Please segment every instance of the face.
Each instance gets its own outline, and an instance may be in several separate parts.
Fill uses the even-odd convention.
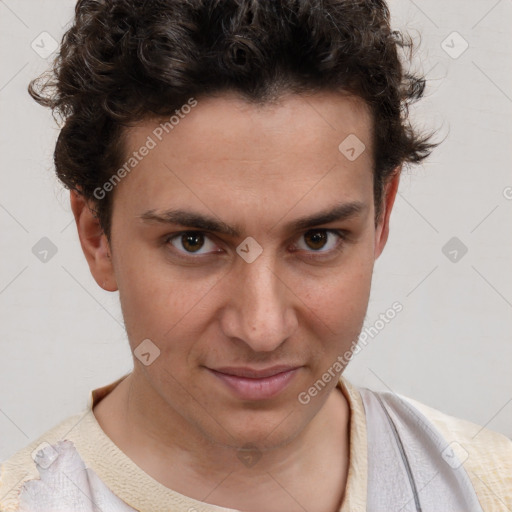
[[[216,442],[237,447],[250,442],[265,447],[276,446],[298,435],[321,409],[338,378],[333,378],[309,400],[298,400],[333,366],[341,373],[338,363],[360,332],[367,307],[374,261],[383,248],[387,234],[387,219],[394,195],[392,185],[388,190],[383,221],[375,225],[371,145],[371,118],[364,104],[357,99],[332,93],[306,96],[288,95],[276,104],[258,107],[230,95],[200,99],[169,133],[158,131],[159,120],[148,120],[127,131],[127,148],[130,155],[152,140],[156,143],[115,188],[111,242],[112,266],[107,277],[112,289],[118,288],[131,350],[145,346],[145,364],[135,357],[134,376],[159,403],[157,414],[176,415],[185,426]],[[352,133],[367,146],[355,161],[349,147],[343,153],[338,146]],[[106,280],[92,264],[91,268],[98,282]]]

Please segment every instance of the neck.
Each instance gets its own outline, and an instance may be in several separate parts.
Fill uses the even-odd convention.
[[[191,498],[224,507],[250,511],[299,511],[338,512],[345,488],[348,470],[349,450],[348,436],[350,412],[346,398],[338,387],[333,390],[316,416],[296,436],[262,452],[257,448],[241,450],[215,442],[169,406],[158,394],[153,392],[144,380],[132,373],[94,408],[94,414],[101,427],[117,446],[143,470],[163,485]]]

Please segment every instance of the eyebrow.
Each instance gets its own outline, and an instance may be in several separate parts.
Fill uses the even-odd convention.
[[[242,235],[242,230],[240,226],[236,225],[232,226],[211,216],[181,209],[172,209],[159,212],[153,209],[145,212],[138,216],[143,222],[179,225],[184,227],[195,228],[202,230],[240,238]],[[284,229],[291,231],[295,230],[297,231],[337,221],[341,221],[361,214],[368,207],[365,203],[358,201],[352,201],[354,202],[342,203],[314,214],[300,218],[286,224]]]

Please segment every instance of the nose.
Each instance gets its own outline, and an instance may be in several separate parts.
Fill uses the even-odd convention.
[[[293,304],[293,295],[272,259],[262,256],[265,252],[251,264],[240,260],[238,269],[230,277],[230,299],[221,318],[221,324],[224,334],[231,338],[237,338],[245,343],[255,352],[270,352],[275,350],[294,333],[298,326],[298,322]]]

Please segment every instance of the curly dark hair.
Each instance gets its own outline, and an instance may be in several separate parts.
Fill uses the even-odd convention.
[[[124,138],[125,128],[149,117],[169,116],[190,98],[231,91],[251,102],[270,102],[287,92],[343,91],[363,99],[370,108],[373,119],[374,196],[378,221],[384,186],[397,167],[403,164],[420,162],[429,155],[435,145],[430,135],[418,135],[408,120],[409,105],[423,96],[426,80],[405,70],[403,56],[411,57],[413,45],[409,37],[391,29],[389,10],[384,0],[79,0],[76,5],[74,22],[64,35],[53,68],[30,82],[28,92],[39,104],[52,108],[55,120],[59,116],[62,126],[55,148],[54,159],[57,176],[67,188],[77,191],[92,203],[104,233],[110,240],[112,192],[99,201],[93,192],[108,180],[125,158]]]

